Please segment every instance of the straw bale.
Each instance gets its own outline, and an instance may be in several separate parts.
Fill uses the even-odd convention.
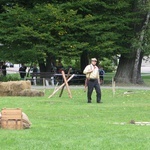
[[[10,84],[7,82],[1,82],[0,85],[0,91],[6,91],[10,90]]]
[[[1,126],[1,112],[0,114],[0,128]]]
[[[29,81],[10,81],[8,82],[1,82],[0,85],[0,96],[44,96],[44,92],[37,90],[32,90],[31,87],[31,82]]]
[[[25,89],[31,89],[31,82],[29,81],[10,81],[10,89],[14,91],[19,92]]]
[[[26,90],[22,90],[19,94],[21,96],[33,96],[31,97],[38,96],[44,96],[44,92],[42,91],[30,89],[24,89]]]
[[[8,82],[1,82],[0,85],[0,96],[17,96],[20,94],[17,94],[23,90],[27,89],[31,89],[31,82],[29,81],[10,81]]]
[[[20,92],[10,90],[6,91],[1,91],[0,89],[0,96],[19,96],[18,92],[19,93]]]
[[[12,96],[12,92],[13,93],[11,90],[7,91],[1,91],[0,89],[0,96]]]
[[[1,82],[0,85],[0,90],[3,91],[13,90],[14,91],[21,91],[25,89],[31,89],[31,82],[29,81],[11,81],[7,82]]]
[[[22,115],[23,127],[25,129],[30,128],[31,124],[31,122],[29,120],[28,116],[23,112],[22,111]]]

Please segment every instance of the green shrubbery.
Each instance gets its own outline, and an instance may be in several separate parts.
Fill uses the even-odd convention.
[[[19,74],[7,74],[6,76],[2,76],[2,74],[0,77],[0,81],[3,82],[12,81],[16,81],[20,80]]]
[[[111,72],[115,71],[115,67],[112,61],[113,60],[111,60],[107,58],[103,58],[103,59],[100,64],[101,68],[102,66],[105,72]]]

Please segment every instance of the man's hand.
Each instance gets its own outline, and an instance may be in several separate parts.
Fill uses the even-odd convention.
[[[88,73],[94,72],[93,71],[93,70],[89,70]]]
[[[101,84],[100,81],[100,79],[98,79],[99,86]]]

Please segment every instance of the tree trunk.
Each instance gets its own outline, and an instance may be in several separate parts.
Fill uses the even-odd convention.
[[[40,72],[51,72],[52,71],[54,66],[55,66],[55,59],[54,55],[53,55],[49,53],[48,53],[46,58],[46,62],[43,60],[39,60],[39,61]]]
[[[88,57],[88,51],[86,50],[85,49],[82,53],[80,59],[81,69],[82,73],[83,71],[86,66],[86,64],[87,66],[89,62]]]
[[[132,74],[134,63],[134,57],[131,58],[130,56],[130,58],[124,57],[122,54],[119,61],[119,63],[115,77],[115,81],[119,83],[130,83],[132,79]]]
[[[134,62],[135,60],[133,69],[132,74],[132,78],[131,83],[138,84],[142,84],[143,82],[141,75],[141,67],[143,56],[142,52],[140,52],[142,51],[138,49],[136,53],[136,56]]]
[[[138,84],[143,84],[144,82],[141,76],[141,68],[143,56],[143,52],[142,54],[141,52],[139,60],[138,70],[136,82]]]
[[[117,69],[117,71],[115,77],[116,82],[132,83],[135,84],[142,84],[143,82],[141,75],[141,67],[143,56],[142,48],[144,44],[144,38],[146,30],[147,29],[150,18],[150,12],[148,12],[146,16],[146,19],[141,29],[141,34],[140,32],[138,43],[139,41],[138,47],[133,54],[134,55],[130,55],[130,57],[125,57],[122,55],[120,59],[119,65]]]
[[[115,81],[118,83],[127,83],[142,84],[143,82],[142,78],[141,77],[141,66],[143,55],[144,54],[140,53],[139,60],[137,68],[137,70],[135,70],[135,66],[134,68],[135,64],[136,54],[135,54],[131,57],[124,57],[123,54],[120,58],[119,64],[117,70],[115,77]]]
[[[46,67],[44,62],[39,62],[40,73],[41,72],[46,72]]]
[[[46,72],[51,72],[52,68],[51,62],[52,64],[52,58],[51,54],[47,54],[46,63]]]
[[[48,53],[47,55],[46,62],[46,72],[54,72],[55,68],[54,70],[55,64],[55,60],[56,62],[55,57],[52,53]]]
[[[140,66],[142,65],[138,63],[142,63],[143,54],[142,53],[142,46],[144,42],[144,38],[147,27],[149,22],[150,16],[150,12],[148,12],[146,16],[146,19],[142,27],[141,32],[139,38],[139,46],[136,51],[135,63],[134,65],[133,72],[132,83],[136,84],[138,82],[142,82],[138,79],[139,77],[139,67],[140,67],[142,67]],[[141,68],[140,69],[141,72]]]

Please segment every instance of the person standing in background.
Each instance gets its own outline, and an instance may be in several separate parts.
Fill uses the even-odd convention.
[[[38,71],[37,65],[35,64],[34,63],[33,69],[33,73],[37,73]]]
[[[99,69],[100,81],[101,86],[104,82],[104,78],[105,72],[103,68],[104,67],[100,67]]]
[[[35,84],[33,85],[37,85],[37,74],[39,71],[36,64],[34,64],[33,68],[32,81],[34,82],[31,82]]]
[[[2,66],[2,68],[1,66],[3,76],[6,76],[7,72],[6,70],[7,66],[4,61]]]
[[[102,103],[101,100],[101,92],[100,85],[99,72],[99,68],[96,66],[97,60],[96,58],[92,58],[91,60],[91,64],[86,66],[83,72],[86,76],[88,90],[87,91],[87,100],[88,98],[87,102],[90,103],[91,103],[92,98],[91,98],[94,87],[96,91],[96,97],[97,103]]]
[[[22,80],[24,80],[26,75],[26,71],[27,67],[23,64],[21,64],[21,67],[19,69],[20,76]]]

